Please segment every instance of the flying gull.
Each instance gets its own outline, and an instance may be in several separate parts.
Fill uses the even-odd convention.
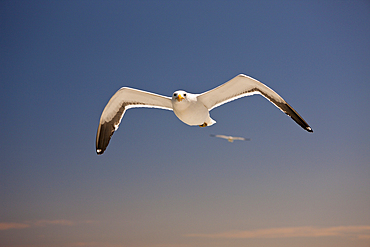
[[[172,110],[179,119],[187,125],[204,127],[213,125],[217,122],[211,118],[209,112],[213,109],[228,102],[247,96],[258,94],[262,95],[282,111],[292,118],[298,124],[304,129],[309,132],[313,132],[313,130],[297,112],[279,95],[274,91],[259,81],[243,74],[240,74],[227,82],[209,91],[199,94],[193,94],[180,90],[173,93],[171,97],[164,96],[153,93],[127,87],[123,87],[114,94],[109,101],[102,112],[97,132],[96,141],[96,150],[97,154],[102,154],[106,149],[113,134],[118,128],[124,114],[127,109],[144,107],[149,108],[156,108],[168,110]]]
[[[230,142],[232,142],[236,140],[247,141],[251,140],[249,138],[239,137],[230,136],[222,135],[215,135],[211,134],[210,136],[213,137],[222,138],[228,140]]]

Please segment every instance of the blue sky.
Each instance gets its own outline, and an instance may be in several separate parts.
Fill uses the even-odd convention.
[[[370,58],[370,5],[368,1],[0,1],[0,10],[1,142],[0,191],[0,245],[6,247],[54,246],[59,247],[89,246],[126,247],[207,247],[227,246],[342,247],[347,246],[368,247],[370,243],[370,132],[369,128]],[[212,110],[211,116],[218,123],[208,128],[190,127],[180,122],[172,112],[158,109],[132,109],[126,112],[120,126],[102,157],[95,154],[95,137],[101,112],[111,96],[123,85],[168,96],[179,89],[199,94],[223,83],[241,72],[261,81],[279,93],[313,127],[313,134],[304,131],[293,121],[261,96],[246,97]],[[251,137],[249,142],[230,142],[209,137],[210,133]]]

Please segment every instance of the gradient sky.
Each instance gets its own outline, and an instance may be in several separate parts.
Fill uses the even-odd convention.
[[[370,55],[370,1],[63,1],[36,1],[0,1],[0,69],[1,89],[0,246],[5,247],[220,247],[261,246],[288,247],[370,247],[370,241]],[[168,96],[180,89],[199,94],[223,83],[242,72],[258,79],[282,95],[314,129],[313,134],[304,131],[293,121],[261,96],[247,97],[216,108],[210,114],[218,123],[208,128],[190,127],[179,121],[172,112],[158,109],[134,109],[127,111],[106,152],[101,157],[95,154],[95,138],[101,112],[112,95],[123,85]],[[208,136],[211,134],[237,135],[252,139],[248,142],[230,142]]]

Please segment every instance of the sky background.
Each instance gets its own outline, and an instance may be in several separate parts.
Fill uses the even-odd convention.
[[[0,92],[1,114],[0,163],[0,247],[220,247],[261,246],[288,247],[370,247],[370,241],[370,5],[368,1],[92,1],[0,1]],[[184,124],[170,111],[155,109],[129,109],[104,154],[97,157],[95,150],[95,138],[101,112],[112,95],[123,85],[168,96],[178,89],[200,94],[229,80],[240,73],[244,73],[261,81],[279,93],[313,127],[314,133],[308,133],[261,96],[246,97],[214,109],[210,114],[218,123],[208,128],[191,127]],[[208,135],[223,134],[252,138],[249,142],[228,142]]]

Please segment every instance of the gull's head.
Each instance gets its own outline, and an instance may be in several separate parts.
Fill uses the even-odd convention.
[[[184,91],[180,90],[179,90],[175,92],[174,92],[172,96],[172,102],[177,102],[175,101],[179,102],[188,101],[188,93]]]
[[[179,111],[179,110],[183,110],[187,108],[197,102],[197,94],[192,94],[182,90],[179,90],[173,93],[171,101],[172,101],[173,109]]]

